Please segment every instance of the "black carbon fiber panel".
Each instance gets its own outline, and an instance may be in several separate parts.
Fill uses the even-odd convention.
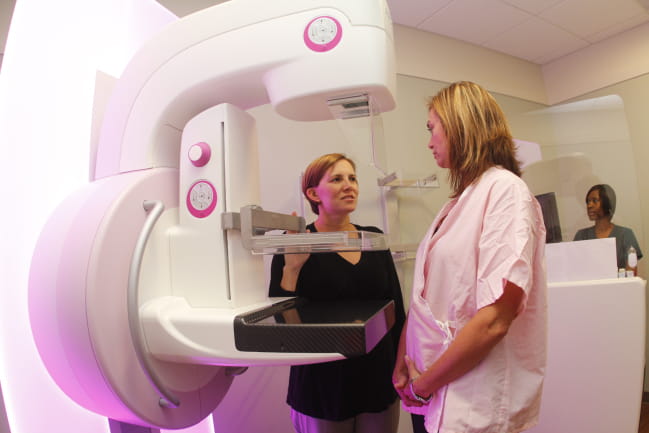
[[[235,344],[238,350],[248,352],[325,353],[340,353],[347,357],[358,356],[369,352],[389,330],[394,325],[394,301],[310,301],[299,298],[294,298],[257,311],[238,316],[234,320]]]

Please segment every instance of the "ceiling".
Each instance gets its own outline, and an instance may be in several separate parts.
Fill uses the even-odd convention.
[[[461,40],[501,52],[542,65],[593,44],[649,22],[649,0],[387,0],[395,23]],[[224,1],[220,0],[157,0],[179,17]]]
[[[394,22],[407,26],[465,41],[539,64],[544,64],[645,23],[649,22],[649,0],[388,0]]]
[[[394,23],[454,38],[501,52],[542,65],[643,24],[649,23],[649,0],[387,0]],[[177,16],[182,16],[228,0],[157,0]],[[16,0],[0,0],[0,67],[10,19]]]

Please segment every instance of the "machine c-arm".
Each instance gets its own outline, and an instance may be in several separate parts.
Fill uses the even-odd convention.
[[[386,248],[381,238],[362,234],[358,239],[345,233],[278,236],[263,235],[270,229],[304,230],[304,220],[264,211],[252,204],[260,202],[255,121],[245,110],[270,102],[278,113],[291,119],[309,121],[362,115],[394,108],[394,75],[391,24],[385,0],[277,0],[232,0],[175,22],[138,52],[119,79],[105,114],[94,170],[95,180],[66,199],[49,219],[36,245],[30,274],[29,307],[34,338],[43,361],[54,380],[67,395],[87,409],[121,421],[164,428],[181,428],[197,423],[211,413],[225,395],[232,380],[228,367],[320,362],[368,352],[392,325],[392,303],[353,305],[336,326],[303,326],[311,307],[291,298],[276,303],[267,298],[262,257],[253,253]]]
[[[392,43],[392,27],[387,6],[382,0],[364,0],[352,2],[308,0],[304,1],[278,0],[269,5],[255,0],[232,0],[181,19],[146,45],[133,59],[120,79],[106,113],[99,145],[95,172],[97,178],[150,167],[178,167],[180,136],[187,122],[197,114],[220,103],[230,103],[243,111],[270,102],[279,114],[293,120],[312,121],[332,119],[336,116],[356,115],[359,103],[355,98],[360,94],[371,95],[372,103],[379,112],[394,109],[395,76]]]

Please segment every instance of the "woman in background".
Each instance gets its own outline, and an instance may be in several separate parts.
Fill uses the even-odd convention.
[[[574,237],[573,241],[613,237],[616,239],[616,249],[617,265],[618,269],[633,269],[627,262],[627,258],[630,246],[634,248],[638,259],[642,258],[642,253],[632,230],[629,228],[617,225],[612,223],[612,219],[616,206],[616,197],[614,189],[606,184],[598,184],[591,187],[587,193],[586,198],[587,212],[589,220],[596,222],[594,226],[585,228],[578,230]]]
[[[452,196],[434,220],[419,247],[416,258],[412,294],[407,320],[400,343],[393,381],[407,411],[412,413],[414,433],[516,433],[532,427],[538,420],[546,358],[546,285],[544,263],[545,230],[540,206],[521,179],[511,134],[504,115],[494,98],[482,87],[470,82],[457,82],[442,90],[430,100],[427,128],[430,132],[429,146],[439,167],[448,168]]]
[[[400,286],[390,251],[350,251],[352,252],[274,255],[271,267],[270,296],[299,296],[313,300],[394,300],[395,306],[396,324],[370,353],[359,357],[324,363],[291,367],[287,402],[291,407],[291,417],[297,433],[395,433],[398,426],[399,408],[397,395],[392,386],[391,375],[395,364],[396,350],[405,316]],[[302,191],[318,218],[306,228],[311,232],[358,231],[382,232],[377,227],[353,225],[349,216],[356,208],[359,191],[354,162],[342,154],[327,154],[316,159],[307,167],[302,180]]]

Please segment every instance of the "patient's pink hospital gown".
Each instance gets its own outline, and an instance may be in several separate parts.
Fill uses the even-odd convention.
[[[545,267],[544,263],[545,231],[540,206],[523,181],[512,173],[499,167],[493,167],[486,171],[478,182],[471,185],[458,197],[447,203],[438,214],[420,245],[417,253],[406,341],[408,354],[421,372],[436,360],[466,323],[483,307],[493,303],[502,295],[506,279],[525,290],[525,297],[517,317],[513,322],[508,333],[474,369],[436,392],[430,403],[420,408],[404,408],[410,412],[425,415],[426,431],[444,433],[510,433],[523,431],[533,426],[538,420],[546,358],[546,325],[547,315]]]

